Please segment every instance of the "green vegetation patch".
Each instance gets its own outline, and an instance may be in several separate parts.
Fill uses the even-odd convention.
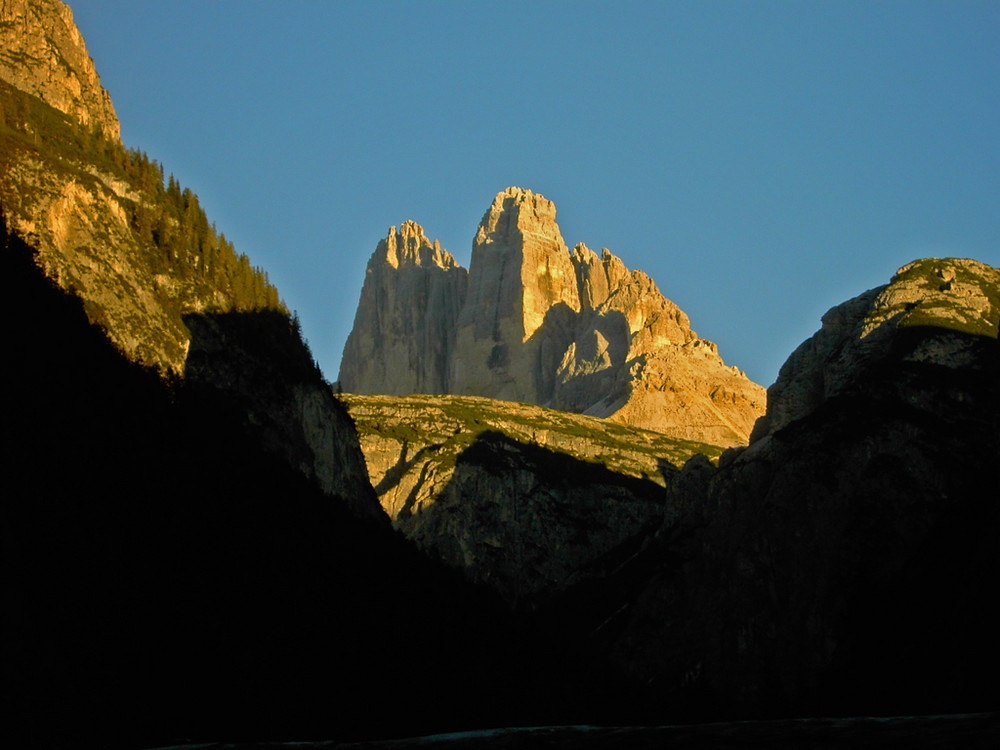
[[[178,343],[187,336],[182,316],[187,312],[234,313],[273,310],[285,315],[297,335],[301,335],[297,319],[293,319],[264,271],[254,266],[209,221],[196,195],[140,150],[126,149],[119,140],[106,138],[97,127],[88,128],[35,97],[0,80],[0,205],[8,219],[14,216],[37,222],[40,212],[66,185],[75,184],[99,200],[115,200],[126,218],[125,236],[96,219],[90,228],[91,240],[77,249],[78,260],[92,269],[100,268],[100,282],[96,288],[79,278],[76,294],[88,298],[87,309],[93,321],[114,329],[126,339],[139,339],[134,351],[149,362],[161,360],[150,349],[167,353],[170,362],[183,355]],[[117,298],[129,290],[115,288],[116,269],[103,266],[111,246],[124,252],[142,279],[143,290],[153,294],[167,318],[163,325],[151,326],[147,317],[140,316],[132,323],[120,314],[112,322],[104,309],[108,290],[114,287]]]
[[[342,394],[343,399],[355,421],[360,437],[375,435],[409,445],[442,444],[442,461],[453,461],[456,455],[486,433],[499,433],[523,445],[533,445],[621,473],[655,478],[669,467],[679,468],[695,454],[704,454],[713,462],[718,460],[723,448],[693,441],[673,438],[663,434],[584,416],[522,404],[514,404],[483,398],[459,396],[417,396],[397,397]]]
[[[898,327],[938,327],[969,334],[997,338],[1000,325],[1000,271],[976,262],[959,259],[938,259],[928,258],[910,264],[902,269],[893,279],[893,283],[909,283],[927,291],[927,297],[905,308],[898,322]],[[976,288],[989,305],[984,312],[969,304],[964,297],[955,291],[970,288]]]
[[[184,283],[191,297],[207,299],[217,290],[227,302],[221,312],[273,309],[289,312],[263,270],[253,266],[209,221],[195,194],[170,175],[166,177],[162,166],[141,151],[124,148],[120,141],[106,138],[97,128],[88,128],[36,98],[0,80],[0,146],[9,157],[0,164],[0,170],[8,170],[18,154],[43,162],[45,170],[60,174],[70,173],[81,185],[97,187],[101,181],[94,172],[124,182],[139,199],[118,198],[127,215],[133,236],[142,251],[142,260],[152,274],[163,274]],[[19,182],[14,188],[25,192],[29,187]],[[32,196],[18,195],[19,202]]]

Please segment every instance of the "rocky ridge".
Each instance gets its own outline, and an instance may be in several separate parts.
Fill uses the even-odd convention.
[[[371,396],[343,393],[338,395],[355,421],[372,484],[379,489],[382,505],[393,520],[406,508],[411,515],[429,507],[435,501],[434,487],[444,485],[450,477],[424,467],[430,456],[416,461],[416,457],[432,451],[435,462],[447,470],[453,469],[455,458],[480,434],[487,431],[499,432],[521,443],[542,446],[583,461],[596,462],[617,473],[666,485],[666,477],[697,453],[716,461],[722,451],[716,446],[672,438],[658,432],[633,428],[578,414],[529,405],[468,396]],[[432,480],[425,488],[419,482]]]
[[[556,223],[554,203],[528,190],[512,187],[498,194],[482,220],[475,236],[467,284],[455,283],[448,287],[449,305],[434,300],[433,309],[423,306],[423,296],[387,291],[410,288],[415,263],[392,265],[381,243],[371,259],[354,326],[342,360],[339,383],[345,391],[367,394],[410,395],[421,378],[396,373],[443,372],[441,353],[446,353],[447,378],[433,380],[434,393],[473,395],[523,402],[605,418],[615,422],[661,431],[679,438],[724,446],[744,444],[756,419],[764,413],[765,392],[736,368],[725,366],[713,343],[699,338],[691,329],[687,316],[663,295],[646,273],[631,270],[605,248],[600,257],[581,243],[569,252]],[[404,331],[425,332],[430,319],[436,321],[441,342],[423,358],[419,348],[408,349]],[[387,299],[407,301],[384,306]],[[436,310],[447,309],[444,319]]]
[[[0,0],[0,79],[7,80],[19,89],[33,95],[87,127],[99,131],[104,137],[116,140],[120,139],[120,126],[109,95],[101,85],[93,61],[87,52],[82,36],[74,23],[71,9],[62,2],[37,0]]]
[[[981,604],[1000,583],[996,536],[1000,531],[994,464],[1000,452],[1000,349],[998,345],[1000,270],[982,263],[959,259],[923,259],[902,267],[889,283],[834,308],[823,317],[823,328],[790,357],[772,391],[767,416],[748,448],[726,452],[717,468],[696,456],[668,488],[664,523],[642,552],[570,610],[582,632],[603,622],[606,654],[619,668],[653,691],[649,700],[694,708],[706,704],[755,715],[765,711],[803,715],[923,713],[957,710],[990,710],[997,702],[995,674],[1000,662],[995,636],[1000,621]]]
[[[165,187],[163,173],[140,152],[127,152],[118,139],[118,123],[68,8],[57,0],[3,1],[0,27],[4,40],[0,75],[0,225],[5,245],[22,242],[33,250],[34,261],[58,286],[82,300],[87,316],[129,360],[239,404],[248,428],[329,494],[341,496],[360,516],[385,521],[366,477],[353,426],[324,383],[290,316],[263,272],[256,270],[211,228],[194,195],[171,178]],[[243,387],[266,371],[279,376],[284,365],[285,389]],[[276,350],[282,352],[281,364],[273,359]]]
[[[443,396],[388,397],[340,394],[356,425],[372,483],[395,527],[424,550],[516,601],[561,590],[587,574],[587,567],[663,516],[663,488],[688,458],[700,453],[718,457],[719,449],[581,415],[477,397]]]
[[[504,594],[511,601],[564,589],[585,574],[588,566],[662,516],[664,488],[688,458],[699,453],[717,459],[722,449],[585,416],[523,404],[466,396],[371,396],[340,394],[357,428],[370,479],[392,524],[425,551]]]

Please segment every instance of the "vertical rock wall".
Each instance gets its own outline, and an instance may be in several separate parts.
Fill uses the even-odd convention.
[[[419,225],[407,220],[397,232],[394,226],[379,244],[369,263],[354,326],[346,345],[339,381],[344,390],[357,393],[436,394],[448,392],[448,365],[454,345],[457,318],[469,275],[437,241],[430,242]]]
[[[551,398],[552,375],[572,335],[573,314],[580,310],[574,270],[555,219],[555,204],[528,190],[509,188],[497,196],[479,225],[473,245],[469,289],[459,317],[455,353],[450,372],[450,393],[476,395],[543,405]]]
[[[765,390],[722,362],[715,345],[698,337],[681,309],[664,297],[646,273],[630,270],[606,248],[599,256],[581,243],[570,253],[556,224],[554,203],[528,190],[512,187],[498,194],[477,228],[467,280],[449,254],[446,261],[426,260],[415,250],[402,254],[395,248],[410,241],[434,257],[420,227],[407,221],[406,239],[392,232],[371,257],[353,331],[345,348],[340,380],[343,390],[366,394],[406,395],[417,393],[473,395],[545,406],[586,414],[716,445],[744,444],[765,403]]]

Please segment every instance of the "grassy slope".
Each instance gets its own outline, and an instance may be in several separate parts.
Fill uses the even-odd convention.
[[[540,445],[584,461],[600,464],[618,473],[661,481],[665,464],[679,469],[692,455],[704,454],[714,461],[724,452],[721,447],[674,438],[664,434],[613,423],[601,419],[529,405],[468,396],[418,396],[396,397],[341,394],[357,426],[362,441],[373,435],[399,442],[422,444],[446,441],[456,455],[470,445],[484,432],[500,432],[522,443]]]

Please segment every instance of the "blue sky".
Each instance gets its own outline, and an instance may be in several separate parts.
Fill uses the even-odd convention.
[[[612,249],[631,268],[642,268],[690,317],[694,330],[717,343],[723,358],[766,386],[793,349],[816,330],[827,308],[887,280],[900,265],[922,256],[960,256],[1000,265],[1000,2],[984,2],[363,2],[205,2],[201,0],[70,0],[74,16],[119,114],[125,145],[142,149],[198,194],[212,221],[269,276],[302,321],[305,334],[328,379],[335,380],[371,253],[390,226],[412,218],[467,267],[476,226],[497,192],[512,184],[529,188],[554,201],[565,241]]]

